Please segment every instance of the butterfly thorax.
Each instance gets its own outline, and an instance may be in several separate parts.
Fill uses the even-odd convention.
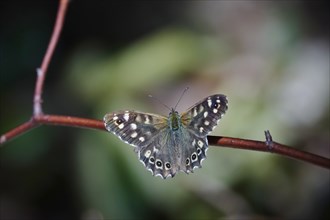
[[[169,115],[169,126],[172,131],[177,131],[180,127],[180,116],[178,112],[173,109],[172,109]]]

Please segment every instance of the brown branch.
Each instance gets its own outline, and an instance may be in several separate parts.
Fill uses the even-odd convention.
[[[210,145],[220,146],[224,146],[232,148],[244,149],[249,150],[261,151],[274,153],[282,155],[314,164],[320,166],[330,169],[330,160],[324,157],[319,156],[314,154],[303,151],[284,145],[274,142],[272,142],[271,148],[266,142],[251,140],[243,139],[228,137],[208,136],[208,140]]]
[[[54,50],[56,46],[62,29],[66,12],[66,11],[68,4],[68,0],[61,0],[60,3],[54,28],[51,39],[49,44],[45,55],[42,62],[41,66],[42,67],[37,69],[37,77],[34,96],[33,103],[34,101],[33,109],[33,113],[34,115],[38,115],[43,114],[42,107],[41,102],[42,104],[42,96],[43,86],[50,61],[54,52]]]
[[[42,105],[42,94],[44,82],[48,67],[59,38],[63,25],[67,7],[68,5],[68,0],[60,0],[59,9],[58,7],[57,17],[51,39],[48,46],[46,53],[44,57],[40,68],[37,68],[37,76],[34,96],[33,101],[33,115],[30,121],[24,123],[4,134],[0,138],[0,143],[1,145],[27,131],[32,129],[40,124],[38,116],[43,116]]]
[[[228,137],[214,136],[208,136],[208,140],[209,144],[214,146],[235,148],[249,150],[261,151],[274,153],[290,157],[295,159],[300,160],[330,169],[330,160],[326,158],[310,153],[299,150],[274,142],[271,143],[271,146],[266,142],[251,140]],[[69,116],[51,115],[41,115],[39,116],[33,116],[30,121],[23,124],[1,136],[0,140],[0,144],[3,144],[11,139],[20,135],[26,132],[39,125],[51,125],[64,126],[86,128],[92,129],[96,129],[106,131],[103,121],[99,120],[89,119]]]
[[[59,38],[62,28],[68,3],[68,0],[61,0],[53,33],[46,53],[42,63],[41,68],[37,68],[37,78],[34,97],[34,108],[33,115],[30,120],[24,123],[4,134],[0,138],[0,146],[12,139],[40,125],[54,125],[76,127],[97,129],[106,131],[103,121],[90,119],[67,116],[51,115],[44,115],[42,109],[42,94],[43,86],[47,70],[53,53]],[[221,146],[225,146],[233,148],[271,152],[286,156],[307,162],[330,169],[330,160],[326,158],[317,155],[291,148],[290,147],[273,142],[269,132],[266,132],[266,142],[227,137],[208,136],[209,145]]]
[[[37,124],[32,120],[31,120],[24,123],[13,129],[2,135],[1,134],[0,141],[0,145],[1,145],[24,133],[27,131],[31,130],[32,129],[39,125]]]
[[[104,125],[102,121],[90,119],[67,116],[51,115],[45,115],[43,114],[41,115],[32,116],[30,120],[2,135],[1,136],[0,141],[0,145],[4,144],[5,143],[34,128],[40,125],[55,125],[75,127],[88,128],[94,129],[105,130],[105,129]]]
[[[56,125],[74,127],[86,128],[93,129],[106,130],[103,121],[91,119],[75,117],[70,116],[50,115],[41,115],[41,116],[34,117],[38,124]]]

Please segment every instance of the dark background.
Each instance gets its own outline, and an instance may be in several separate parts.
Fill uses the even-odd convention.
[[[61,36],[47,74],[43,96],[45,113],[59,114],[101,119],[106,112],[126,108],[168,114],[165,109],[145,98],[147,93],[156,94],[164,103],[173,106],[185,85],[191,88],[179,106],[180,112],[200,99],[212,93],[225,93],[229,98],[229,111],[213,134],[263,140],[263,130],[269,129],[276,141],[324,156],[329,158],[329,5],[324,1],[159,1],[123,2],[97,1],[93,2],[72,0],[70,4]],[[149,218],[178,219],[213,219],[217,218],[248,219],[288,218],[293,219],[329,219],[330,172],[323,168],[271,154],[210,147],[207,160],[203,164],[203,168],[190,175],[180,173],[173,179],[163,180],[150,174],[137,159],[130,146],[123,144],[115,137],[104,132],[52,126],[42,126],[23,135],[1,147],[0,190],[1,219],[145,219]],[[1,134],[29,119],[31,114],[36,72],[36,68],[40,66],[52,32],[58,5],[58,1],[0,1],[0,107]]]

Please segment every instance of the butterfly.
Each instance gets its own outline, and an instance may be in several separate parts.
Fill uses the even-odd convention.
[[[206,157],[206,152],[208,148],[208,143],[207,136],[216,126],[228,108],[226,95],[216,94],[207,97],[191,107],[185,112],[180,114],[172,107],[168,117],[156,114],[133,111],[120,111],[106,114],[104,117],[105,128],[126,143],[134,146],[134,150],[138,155],[139,159],[150,172],[155,176],[159,176],[163,178],[174,177],[178,171],[182,171],[188,174],[193,172],[194,168],[201,168],[201,163]]]

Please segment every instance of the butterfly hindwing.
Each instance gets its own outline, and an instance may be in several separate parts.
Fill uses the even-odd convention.
[[[200,168],[202,160],[206,158],[207,143],[207,139],[198,137],[192,133],[185,129],[181,129],[180,131],[176,132],[172,132],[168,130],[164,130],[160,132],[154,137],[154,141],[148,145],[141,148],[141,149],[138,153],[140,161],[145,165],[147,169],[151,171],[154,175],[158,175],[164,178],[170,177],[174,177],[177,172],[181,170],[187,173],[191,173],[196,168]]]
[[[204,137],[214,129],[218,122],[229,107],[227,105],[228,101],[225,95],[217,94],[217,95],[213,95],[206,98],[201,101],[190,108],[184,113],[182,114],[181,119],[182,123],[189,129],[195,133],[198,137]]]

